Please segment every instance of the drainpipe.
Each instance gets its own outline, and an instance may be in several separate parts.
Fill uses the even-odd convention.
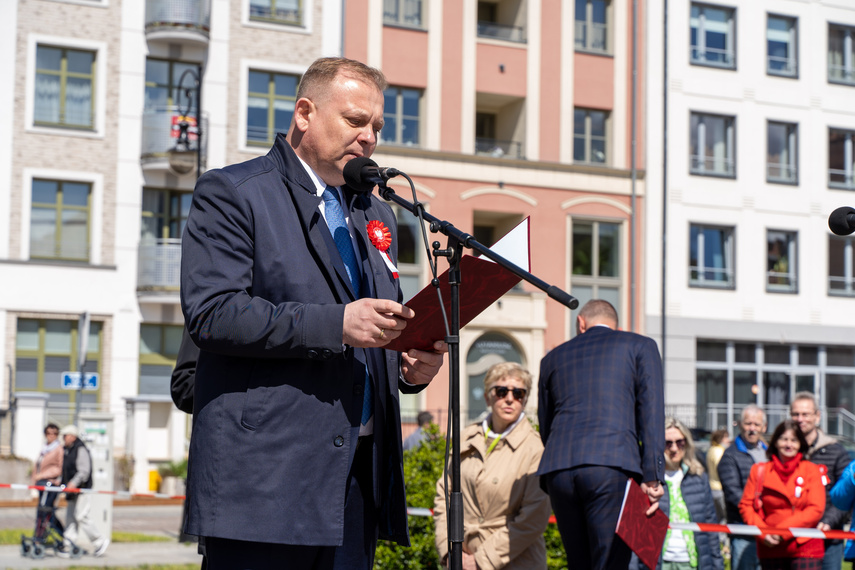
[[[631,63],[632,67],[631,78],[631,199],[630,240],[630,330],[636,332],[636,292],[637,288],[636,277],[636,251],[637,247],[636,240],[636,199],[637,163],[636,159],[637,147],[637,11],[638,7],[637,0],[633,0],[632,9],[632,30]]]

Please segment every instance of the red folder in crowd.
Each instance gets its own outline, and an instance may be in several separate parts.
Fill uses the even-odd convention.
[[[668,529],[669,519],[663,511],[658,509],[649,517],[645,514],[650,505],[648,497],[634,480],[628,479],[624,498],[617,526],[616,533],[649,569],[655,569],[664,544],[664,540]]]
[[[460,264],[462,281],[459,286],[460,300],[460,328],[464,326],[506,293],[520,281],[520,277],[487,258],[464,255]],[[435,286],[428,285],[404,304],[414,310],[416,316],[410,320],[400,336],[383,348],[404,352],[412,348],[430,351],[434,341],[445,339],[446,331]],[[530,271],[529,232],[529,218],[526,218],[493,246],[491,250],[526,271]],[[448,269],[439,278],[446,313],[450,325],[451,311],[451,298],[448,280]]]

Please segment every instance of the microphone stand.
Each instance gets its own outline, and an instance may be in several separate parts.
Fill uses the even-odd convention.
[[[394,203],[415,215],[430,222],[430,232],[447,235],[447,248],[441,251],[439,241],[433,242],[433,257],[446,257],[449,262],[449,284],[451,299],[451,322],[448,334],[444,340],[448,344],[450,364],[450,414],[452,430],[451,489],[448,513],[449,566],[450,570],[462,570],[462,548],[464,536],[463,513],[463,501],[461,489],[460,462],[460,398],[459,309],[459,286],[462,278],[460,267],[463,247],[468,247],[499,264],[524,280],[544,291],[552,298],[572,309],[578,307],[578,300],[557,287],[550,285],[502,257],[478,242],[470,234],[460,231],[447,221],[443,221],[427,213],[421,203],[412,203],[400,197],[382,180],[377,180],[378,192],[383,199]],[[438,279],[433,279],[433,285],[439,287]]]

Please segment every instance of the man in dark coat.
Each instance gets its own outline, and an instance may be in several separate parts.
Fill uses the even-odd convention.
[[[577,336],[549,352],[541,362],[539,385],[539,416],[541,435],[545,448],[537,474],[550,497],[565,548],[580,569],[627,568],[632,553],[620,539],[613,539],[628,477],[641,483],[654,511],[664,490],[664,388],[660,354],[654,340],[634,333],[618,331],[618,315],[611,304],[602,300],[591,300],[581,309],[577,317]]]
[[[325,57],[313,63],[301,78],[288,135],[279,134],[268,155],[202,175],[197,184],[182,243],[181,297],[187,330],[199,349],[194,392],[194,423],[189,456],[187,533],[205,537],[208,568],[372,568],[377,536],[408,545],[398,391],[420,392],[442,366],[445,344],[438,340],[432,353],[413,349],[403,354],[382,349],[398,336],[415,314],[404,305],[394,264],[397,258],[397,223],[392,209],[375,196],[344,185],[343,168],[350,159],[373,154],[383,121],[383,92],[387,84],[381,72],[352,60]]]

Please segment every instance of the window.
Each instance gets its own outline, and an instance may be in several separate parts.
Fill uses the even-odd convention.
[[[91,185],[87,183],[37,179],[33,179],[30,236],[30,258],[57,259],[77,261],[89,261],[89,234]]]
[[[139,378],[139,395],[169,395],[171,375],[176,361],[183,331],[183,327],[178,325],[140,324],[140,335],[139,360],[140,365]]]
[[[607,158],[606,150],[607,124],[608,112],[576,108],[574,112],[574,162],[578,163],[599,164],[606,164]]]
[[[420,139],[421,90],[398,87],[389,87],[384,93],[384,126],[380,134],[383,143],[411,146],[419,146]]]
[[[251,20],[269,22],[280,24],[296,25],[298,26],[302,24],[302,0],[250,0],[249,13]]]
[[[620,223],[579,219],[572,219],[571,269],[572,293],[580,302],[580,307],[589,300],[596,298],[607,300],[620,312],[621,286],[620,255]]]
[[[189,70],[201,76],[198,64],[178,61],[147,58],[146,63],[145,90],[144,108],[146,111],[165,110],[174,105],[187,106],[189,101],[184,93],[178,94],[179,83],[184,72]],[[184,79],[183,88],[194,87],[194,82],[192,76]]]
[[[829,132],[829,187],[842,189],[855,190],[855,147],[855,131],[843,130],[831,128]]]
[[[186,192],[147,188],[143,188],[141,232],[143,239],[175,239],[180,240],[187,218],[192,200],[192,192]]]
[[[735,69],[736,65],[735,50],[735,9],[693,3],[691,7],[690,32],[691,37],[690,60],[691,64],[706,65],[731,69]]]
[[[398,225],[398,251],[397,266],[399,274],[399,280],[405,302],[409,300],[422,289],[423,284],[422,275],[422,258],[424,250],[422,234],[419,225],[419,218],[407,211],[396,206],[392,206],[396,214]]]
[[[689,279],[690,286],[734,289],[735,285],[734,274],[734,229],[730,227],[719,227],[696,224],[690,224]]]
[[[34,107],[34,120],[37,125],[93,129],[95,66],[95,52],[42,45],[37,45],[36,50],[36,69]]]
[[[605,0],[575,0],[575,45],[577,50],[604,52],[608,52],[608,15],[609,3]]]
[[[829,235],[828,254],[828,295],[843,296],[855,296],[855,251],[853,247],[854,238]]]
[[[797,171],[797,138],[798,128],[796,124],[775,122],[770,121],[767,125],[767,181],[771,182],[795,184],[798,182]]]
[[[734,145],[735,137],[735,119],[731,117],[705,114],[692,112],[690,123],[690,173],[700,175],[735,177]]]
[[[830,82],[855,85],[855,40],[855,28],[845,26],[830,24],[829,29],[828,76]]]
[[[767,291],[774,292],[797,293],[797,269],[796,265],[797,257],[797,232],[767,230]]]
[[[477,6],[477,37],[521,43],[526,43],[526,31],[523,25],[526,15],[525,11],[526,3],[516,0],[500,0],[496,1],[478,1]]]
[[[274,141],[277,132],[286,132],[290,124],[296,100],[296,92],[300,77],[295,75],[250,70],[249,75],[247,109],[247,144],[271,145]]]
[[[421,28],[423,25],[423,4],[422,0],[384,0],[384,23],[387,24]]]
[[[62,379],[63,372],[78,371],[78,324],[76,320],[18,319],[16,339],[15,391],[36,391],[48,393],[52,417],[58,419],[65,414],[56,411],[57,406],[67,415],[67,423],[71,422],[78,391],[63,388]],[[100,372],[102,323],[93,320],[90,325],[84,374]],[[98,399],[98,392],[85,389],[81,393],[81,409],[94,410]]]
[[[797,19],[790,17],[769,15],[767,21],[767,74],[794,77],[798,74],[797,63]]]

